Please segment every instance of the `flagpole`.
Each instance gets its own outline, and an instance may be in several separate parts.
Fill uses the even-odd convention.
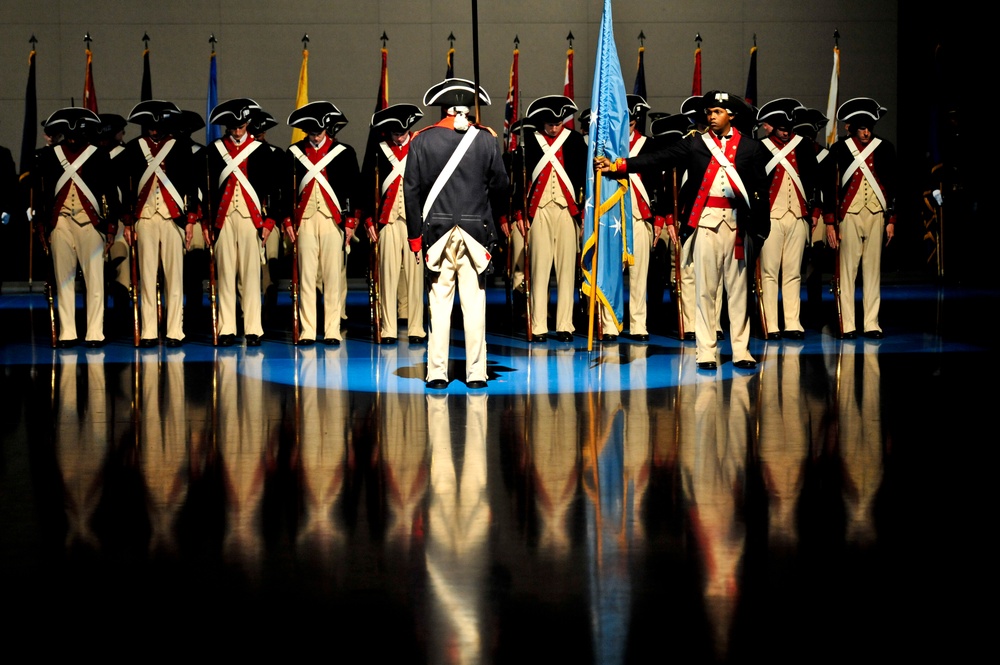
[[[591,275],[592,275],[589,306],[588,339],[587,348],[588,352],[593,351],[593,341],[598,268],[600,227],[598,211],[601,200],[601,187],[602,175],[598,170],[595,174],[594,183],[595,190],[594,235],[593,257],[591,268]]]
[[[479,92],[480,80],[479,57],[478,38],[479,34],[478,27],[478,0],[472,0],[472,30],[473,52],[474,79],[475,97],[475,123],[480,124],[480,103]]]

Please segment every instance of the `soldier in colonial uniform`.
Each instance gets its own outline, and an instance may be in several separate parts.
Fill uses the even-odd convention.
[[[678,218],[684,219],[694,197],[692,191],[697,189],[692,185],[684,168],[671,167],[663,175],[663,185],[660,204],[670,239],[669,249],[671,272],[669,279],[678,309],[678,338],[693,342],[695,338],[694,327],[696,305],[694,268],[689,241],[694,230],[686,224],[681,224]],[[655,142],[654,150],[674,144],[696,131],[690,117],[682,112],[658,118],[650,122],[650,132]]]
[[[333,103],[316,100],[290,113],[287,124],[305,132],[307,137],[290,147],[287,153],[285,177],[289,202],[284,221],[284,230],[290,242],[297,244],[300,335],[299,344],[312,344],[317,336],[316,288],[320,284],[324,295],[324,343],[337,346],[341,341],[341,313],[344,309],[346,248],[354,235],[359,213],[350,208],[351,202],[358,202],[359,171],[356,153],[352,147],[337,140],[336,133],[347,124],[347,119]]]
[[[549,280],[554,270],[557,290],[555,324],[557,341],[564,342],[572,341],[576,270],[580,233],[577,223],[583,211],[580,199],[586,176],[586,143],[581,135],[563,126],[578,109],[571,99],[560,94],[537,98],[527,107],[525,122],[536,130],[525,137],[523,152],[516,153],[513,166],[513,201],[519,206],[524,203],[526,209],[515,212],[518,229],[527,235],[529,271],[531,283],[531,323],[532,341],[544,342],[549,334],[548,318]]]
[[[448,363],[452,307],[457,283],[464,318],[466,355],[466,383],[469,388],[479,389],[487,386],[485,326],[485,277],[492,269],[492,256],[497,240],[494,216],[504,210],[508,183],[498,140],[492,130],[469,123],[468,114],[478,98],[484,104],[490,104],[489,96],[473,83],[462,79],[448,79],[428,89],[423,101],[424,106],[442,106],[448,114],[438,123],[419,132],[412,140],[403,181],[409,244],[413,253],[423,253],[428,272],[430,323],[426,382],[429,389],[442,389],[448,386]]]
[[[796,110],[805,109],[796,99],[780,98],[768,102],[759,109],[757,117],[767,135],[762,142],[771,154],[766,170],[768,176],[771,231],[760,252],[760,262],[763,305],[767,340],[787,339],[802,340],[805,334],[800,319],[802,260],[812,224],[811,220],[820,216],[816,187],[818,183],[814,143],[792,131]],[[778,302],[779,289],[781,294],[784,326],[779,325]]]
[[[619,159],[613,164],[605,157],[596,158],[596,166],[603,172],[617,175],[654,167],[684,166],[700,184],[688,217],[688,224],[696,227],[693,250],[697,299],[696,336],[698,369],[713,371],[717,369],[717,340],[714,329],[717,317],[719,285],[725,283],[730,320],[730,330],[734,365],[741,369],[752,369],[757,365],[749,350],[749,322],[747,314],[747,274],[746,245],[767,237],[766,191],[764,187],[767,152],[760,143],[735,127],[736,117],[752,113],[745,102],[737,96],[717,90],[706,93],[703,100],[709,131],[686,139],[646,155]],[[741,122],[744,127],[753,122]]]
[[[148,100],[134,106],[128,121],[142,126],[142,135],[128,143],[122,157],[124,177],[123,197],[126,210],[124,217],[126,242],[137,245],[141,293],[141,346],[149,348],[158,344],[157,277],[161,265],[163,272],[163,301],[166,311],[166,346],[177,347],[183,343],[183,264],[185,251],[193,239],[199,218],[195,175],[197,168],[187,140],[174,138],[172,125],[182,112],[170,101]]]
[[[276,184],[270,177],[270,154],[264,145],[253,138],[247,128],[253,112],[261,109],[252,99],[236,98],[219,104],[210,112],[209,123],[225,125],[226,134],[203,150],[207,177],[205,199],[208,216],[201,223],[213,229],[218,288],[218,341],[221,346],[230,346],[235,342],[237,330],[236,290],[239,285],[244,331],[247,346],[259,346],[263,332],[261,320],[261,271],[263,247],[275,224],[267,203]]]
[[[379,263],[379,318],[381,322],[381,340],[384,345],[397,341],[397,318],[407,319],[407,335],[411,343],[422,343],[427,340],[424,328],[424,289],[423,268],[415,259],[408,247],[405,199],[402,183],[412,134],[409,130],[424,115],[417,106],[410,104],[396,104],[379,111],[372,116],[371,128],[379,134],[379,139],[366,156],[362,187],[371,187],[372,201],[372,212],[378,216],[366,218],[366,228],[372,241],[377,244]],[[397,312],[398,290],[402,284],[406,310]]]
[[[39,152],[34,182],[39,192],[36,205],[46,206],[48,211],[40,212],[50,225],[48,239],[53,261],[59,324],[58,343],[60,347],[72,346],[78,342],[75,316],[75,288],[77,265],[81,269],[86,285],[86,346],[94,348],[102,346],[105,339],[103,327],[105,310],[104,267],[105,251],[115,236],[119,204],[109,156],[90,143],[101,125],[100,117],[87,109],[72,107],[56,111],[46,120],[46,134],[50,136],[63,135],[63,141],[58,145],[46,147]]]
[[[855,301],[855,282],[860,262],[863,275],[863,330],[866,337],[881,339],[884,334],[879,324],[881,255],[884,236],[886,245],[894,237],[896,156],[891,143],[874,135],[876,122],[888,111],[873,99],[861,97],[848,100],[838,109],[837,119],[845,124],[849,136],[834,144],[830,150],[836,173],[839,205],[834,201],[826,201],[824,212],[829,246],[839,250],[839,309],[841,321],[839,334],[846,338],[856,338]]]

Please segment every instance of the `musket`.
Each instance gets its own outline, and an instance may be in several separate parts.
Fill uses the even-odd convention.
[[[381,344],[382,340],[381,326],[380,273],[379,269],[380,261],[378,239],[372,245],[372,251],[369,256],[369,277],[368,281],[370,312],[371,323],[373,328],[373,337],[376,344]],[[375,164],[374,193],[374,222],[376,229],[380,218],[380,208],[381,196],[379,166],[379,157],[376,151],[374,156]],[[373,147],[378,149],[378,143]]]
[[[527,187],[527,152],[524,140],[524,124],[523,119],[519,129],[520,137],[520,145],[522,153],[521,166],[521,181],[522,187],[521,191],[522,197],[521,206],[524,230],[523,236],[524,240],[523,279],[526,307],[526,338],[528,342],[533,342],[532,323],[532,318],[530,264],[530,250],[529,243]]]
[[[218,330],[218,308],[216,270],[216,265],[214,251],[215,239],[210,237],[208,244],[209,254],[209,292],[211,316],[213,346],[218,346],[219,337]],[[211,173],[206,158],[206,186],[205,195],[207,204],[205,208],[210,216],[212,211],[211,204]],[[210,218],[209,223],[213,222]]]
[[[134,346],[138,347],[141,341],[140,328],[139,303],[139,290],[137,260],[137,243],[135,231],[135,226],[129,235],[130,287],[129,286],[133,317],[133,336]]]
[[[841,337],[844,333],[844,326],[841,299],[841,263],[840,259],[841,247],[840,239],[838,237],[834,260],[835,260],[834,271],[832,282],[838,322],[838,330]],[[835,167],[834,212],[834,232],[836,236],[839,236],[840,181],[840,168],[838,163]]]
[[[296,232],[295,239],[292,243],[292,272],[290,289],[292,308],[292,332],[293,344],[298,345],[300,336],[299,293],[299,278],[298,236]],[[298,195],[297,188],[297,164],[293,163],[292,170],[293,185],[291,199],[294,203]],[[295,213],[293,209],[292,213],[294,230],[294,217]]]
[[[677,309],[677,317],[678,339],[684,341],[685,333],[683,310],[682,279],[682,250],[679,238],[674,241],[674,254],[675,252],[674,271],[675,289]],[[675,225],[679,225],[678,188],[677,179],[677,169],[672,167],[673,219]]]
[[[758,312],[763,339],[767,337],[768,329],[763,297],[762,276],[759,252],[758,256],[754,257],[754,287]]]
[[[47,273],[48,277],[45,282],[45,292],[50,318],[50,335],[52,348],[57,348],[58,342],[56,315],[54,301],[54,289],[55,277],[54,258],[52,254],[50,245],[45,235],[44,227],[37,222],[39,215],[35,214],[32,218],[32,222],[38,230],[41,245],[45,255],[49,257]],[[44,195],[44,178],[40,173],[39,178],[39,187]],[[34,186],[30,190],[30,202],[33,203],[34,193]],[[31,209],[35,211],[32,204]]]

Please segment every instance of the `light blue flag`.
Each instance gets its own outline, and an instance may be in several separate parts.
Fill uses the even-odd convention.
[[[625,85],[613,34],[611,0],[605,0],[598,43],[591,101],[591,122],[589,130],[588,167],[584,221],[584,242],[582,255],[583,287],[585,295],[595,294],[598,302],[613,314],[617,332],[621,332],[624,307],[623,264],[633,264],[633,248],[630,187],[627,176],[620,180],[603,177],[598,184],[592,164],[595,156],[606,156],[611,162],[629,155],[629,117]],[[600,187],[600,201],[596,199]]]
[[[218,104],[216,53],[213,51],[211,55],[210,64],[210,70],[205,119],[209,120],[213,110]],[[220,126],[207,122],[205,130],[206,136],[206,146],[222,136]]]

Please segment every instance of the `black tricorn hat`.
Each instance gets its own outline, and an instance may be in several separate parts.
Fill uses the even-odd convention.
[[[423,113],[415,104],[402,103],[389,106],[374,113],[371,119],[371,126],[379,131],[390,132],[406,132],[423,117]]]
[[[235,98],[219,104],[209,113],[209,120],[210,124],[222,125],[229,129],[237,128],[250,121],[253,111],[262,109],[254,100],[247,98]]]
[[[589,107],[580,112],[578,118],[580,125],[580,131],[584,133],[588,133],[591,119],[591,110]]]
[[[680,139],[692,129],[693,125],[690,118],[686,115],[682,114],[674,114],[657,118],[651,121],[650,126],[650,132],[651,136],[658,138],[664,137],[670,139]]]
[[[278,125],[278,123],[271,114],[262,109],[253,112],[248,126],[250,133],[254,135],[261,134]]]
[[[98,133],[102,125],[100,117],[94,112],[82,107],[65,107],[54,112],[42,123],[47,135],[52,136],[58,134],[62,134],[66,136],[80,136],[85,133]]]
[[[286,124],[308,133],[317,133],[325,131],[332,136],[349,123],[346,117],[333,103],[326,101],[315,101],[298,108],[289,115]]]
[[[626,99],[629,111],[630,120],[639,120],[650,108],[650,106],[642,96],[637,94],[627,94]]]
[[[761,106],[757,114],[757,122],[765,122],[774,127],[791,128],[794,123],[796,112],[806,109],[798,100],[791,98],[779,98],[770,101]]]
[[[455,78],[450,78],[430,87],[426,92],[423,99],[423,106],[439,106],[447,108],[455,106],[463,106],[471,108],[475,106],[476,88],[474,83],[465,79]],[[485,90],[480,85],[477,92],[481,104],[490,105],[491,101]]]
[[[818,132],[825,128],[829,120],[821,110],[812,108],[802,108],[796,110],[793,121],[793,129],[797,130],[804,128]]]
[[[525,113],[525,120],[538,129],[548,123],[560,123],[570,118],[579,109],[570,98],[562,95],[551,95],[538,98],[530,103]]]
[[[191,110],[182,110],[181,115],[176,119],[175,124],[178,130],[189,135],[205,127],[206,125],[204,120],[200,114]]]
[[[100,131],[101,136],[112,136],[124,130],[127,125],[126,119],[121,115],[110,113],[100,113],[99,117],[102,123]]]
[[[139,103],[133,108],[128,117],[128,121],[143,126],[159,126],[168,122],[181,115],[181,111],[176,105],[171,102],[162,100],[147,100]]]
[[[703,95],[703,112],[711,108],[723,108],[735,116],[742,114],[746,114],[752,110],[748,104],[743,98],[725,91],[717,90],[713,90]]]
[[[839,108],[837,112],[837,120],[850,124],[855,124],[863,126],[871,126],[887,113],[887,109],[879,104],[873,99],[865,97],[858,97],[844,102]]]
[[[688,117],[693,121],[703,119],[705,111],[704,98],[701,96],[691,96],[684,100],[680,107],[680,113]]]

